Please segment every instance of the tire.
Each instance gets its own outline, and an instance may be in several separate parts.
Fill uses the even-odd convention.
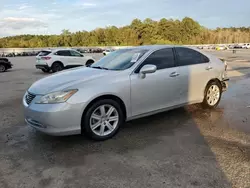
[[[4,64],[0,64],[0,72],[5,72],[6,70],[6,68]]]
[[[88,60],[86,63],[87,68],[88,67],[94,63],[94,61],[92,60]]]
[[[221,84],[217,81],[212,81],[211,83],[210,81],[206,87],[204,95],[204,100],[203,98],[202,106],[205,108],[216,108],[218,105],[221,99],[222,92],[222,88]]]
[[[98,141],[103,141],[111,138],[118,133],[119,130],[124,121],[124,115],[120,106],[116,101],[109,99],[103,99],[98,101],[97,101],[90,106],[87,110],[83,118],[82,125],[82,129],[87,136],[92,139]],[[105,113],[105,117],[101,115],[101,109],[104,109]],[[111,108],[113,108],[113,112],[109,115],[108,113]],[[90,128],[94,126],[92,125],[96,125],[96,127],[94,128]],[[109,119],[113,118],[113,121]],[[109,124],[107,122],[108,120]]]
[[[45,73],[49,73],[51,71],[48,69],[43,69],[41,70]]]
[[[63,68],[64,68],[62,63],[60,62],[54,62],[51,68],[51,69],[53,73],[58,72],[63,70]]]

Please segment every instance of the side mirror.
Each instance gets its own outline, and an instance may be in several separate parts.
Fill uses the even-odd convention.
[[[144,65],[140,70],[140,72],[141,78],[145,78],[146,76],[146,74],[148,74],[156,72],[157,68],[156,66],[151,64],[146,64],[148,65]]]
[[[84,57],[84,55],[80,54],[81,57]]]

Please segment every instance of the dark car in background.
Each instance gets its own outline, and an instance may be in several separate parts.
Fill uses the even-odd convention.
[[[13,65],[11,63],[7,58],[0,58],[0,72],[4,72],[9,69],[11,69]]]
[[[242,49],[242,45],[238,44],[237,43],[234,47],[234,49]]]

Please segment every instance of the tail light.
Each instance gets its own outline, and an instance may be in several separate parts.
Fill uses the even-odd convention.
[[[51,58],[52,57],[44,56],[46,57],[41,57],[42,60],[50,60]]]

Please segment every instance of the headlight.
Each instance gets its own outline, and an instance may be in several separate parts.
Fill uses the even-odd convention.
[[[74,89],[76,90],[74,90],[62,91],[50,93],[46,95],[42,96],[40,100],[35,103],[42,104],[46,104],[61,103],[65,102],[74,94],[79,90]]]

